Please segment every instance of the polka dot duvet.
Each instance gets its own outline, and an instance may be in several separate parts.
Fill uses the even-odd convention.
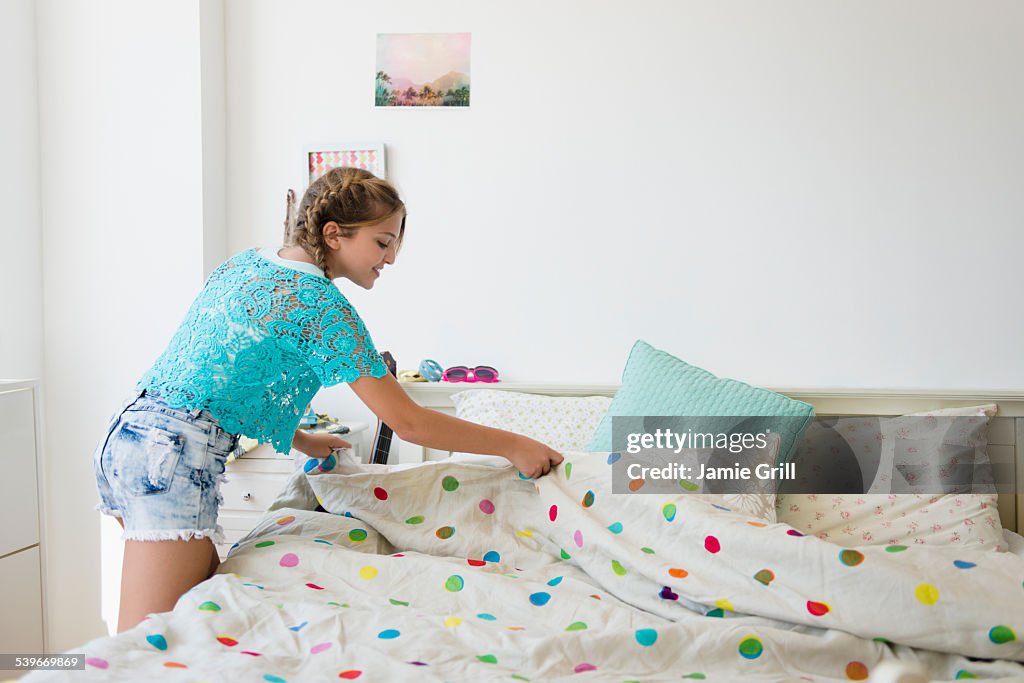
[[[612,494],[608,453],[568,453],[564,463],[539,481],[523,480],[514,469],[445,462],[409,467],[368,466],[328,459],[297,473],[327,513],[291,508],[274,509],[234,548],[217,575],[181,597],[173,612],[153,615],[133,630],[75,648],[87,656],[86,672],[36,673],[25,680],[360,681],[460,681],[867,680],[882,663],[904,660],[925,664],[932,679],[1024,678],[1024,561],[1013,554],[920,546],[839,547],[755,513],[758,507],[706,494]]]

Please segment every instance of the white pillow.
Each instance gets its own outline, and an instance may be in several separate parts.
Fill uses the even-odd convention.
[[[599,396],[579,397],[554,397],[491,389],[472,389],[452,395],[457,417],[472,422],[525,435],[543,443],[560,452],[584,450],[610,406],[612,398]],[[499,457],[457,453],[452,456],[459,460],[507,465],[509,461]]]
[[[904,494],[780,494],[777,499],[778,521],[789,525],[802,532],[847,547],[866,545],[945,545],[1002,551],[1006,549],[998,512],[996,494],[965,494],[942,495]],[[998,408],[993,403],[980,406],[938,410],[913,415],[950,416],[993,416]],[[865,433],[862,438],[873,439],[878,436]],[[850,447],[858,448],[855,441]]]

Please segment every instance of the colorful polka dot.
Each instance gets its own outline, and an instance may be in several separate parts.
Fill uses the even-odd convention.
[[[572,467],[573,467],[572,463],[566,463],[565,466],[565,476],[566,480],[569,480],[571,476]]]
[[[463,620],[459,617],[455,616],[449,616],[444,619],[443,623],[445,627],[451,628],[456,627],[462,624]]]
[[[283,567],[296,567],[299,563],[299,559],[297,555],[293,553],[287,553],[281,557],[279,564]]]
[[[409,518],[405,520],[405,524],[416,525],[423,523],[426,519],[421,515],[417,515]]]
[[[905,551],[908,549],[908,546],[902,545],[889,545],[885,547],[886,552],[893,553],[897,553]]]
[[[216,636],[216,640],[222,644],[228,647],[233,647],[239,644],[237,640],[229,636],[224,635]]]
[[[627,572],[627,571],[618,560],[612,560],[611,563],[612,569],[615,574],[619,576],[624,576]]]
[[[275,523],[279,525],[286,525],[291,523],[295,521],[295,517],[291,515],[287,515],[276,520]]]
[[[964,670],[959,670],[955,676],[955,680],[972,679],[977,679],[976,675],[968,671]]]
[[[458,575],[451,575],[446,579],[444,586],[447,591],[452,592],[458,592],[464,589],[464,579]]]
[[[956,568],[963,569],[968,569],[976,567],[976,563],[965,561],[959,560],[955,560],[953,563]]]
[[[106,669],[109,667],[109,663],[104,659],[97,657],[88,657],[85,659],[85,663],[90,666],[101,669]]]
[[[326,472],[333,470],[337,463],[337,459],[332,452],[323,462],[320,463],[319,467],[321,471]]]
[[[583,536],[581,530],[576,530],[573,535],[574,542],[579,548],[583,548]]]
[[[858,661],[852,661],[847,664],[845,671],[846,676],[849,680],[858,681],[867,680],[869,675],[868,669],[866,665]]]
[[[641,645],[645,647],[650,647],[657,641],[658,635],[656,629],[638,629],[635,633],[635,640]]]
[[[146,640],[155,648],[162,651],[166,651],[168,647],[166,639],[162,634],[154,634],[146,636]]]
[[[617,452],[613,452],[608,455],[607,460],[607,465],[611,465],[618,461],[621,457],[621,453]]]
[[[323,590],[325,589],[321,586],[317,584],[313,583],[306,583],[305,585],[310,588],[316,590]]]
[[[491,654],[487,654],[485,655],[479,655],[475,658],[484,663],[497,664],[497,657]]]
[[[359,569],[359,575],[361,579],[367,580],[371,580],[377,577],[379,570],[374,566],[365,566]]]
[[[479,504],[479,509],[485,514],[493,514],[495,510],[495,505],[491,500],[487,499],[482,499]]]
[[[612,533],[617,534],[621,533],[623,529],[623,525],[619,522],[615,522],[608,526],[608,528]]]
[[[755,574],[753,578],[760,583],[767,586],[775,579],[775,575],[771,570],[767,569],[762,569]]]
[[[584,496],[582,500],[582,506],[585,508],[589,508],[594,504],[595,500],[595,495],[592,490],[588,490]]]
[[[990,629],[988,636],[991,642],[998,644],[1004,644],[1016,640],[1016,634],[1010,627],[1003,625],[999,625]]]
[[[710,536],[705,537],[704,544],[705,549],[709,552],[714,554],[720,552],[721,548],[719,540],[713,535],[708,535]]]
[[[546,592],[537,592],[529,595],[529,600],[533,605],[538,606],[544,606],[550,601],[551,595]]]
[[[183,663],[172,661],[167,662],[163,663],[164,668],[186,669],[189,667]]]
[[[589,629],[586,623],[581,621],[577,621],[570,624],[565,630],[571,632],[585,630]]]
[[[304,472],[309,473],[318,466],[318,461],[312,458],[308,458],[303,465]]]
[[[271,541],[263,541],[256,543],[254,547],[258,548],[262,548],[271,546],[275,544],[275,541],[269,540]]]
[[[500,562],[500,555],[497,551],[491,550],[484,554],[483,559],[484,561],[489,562],[496,563]]]
[[[448,492],[452,492],[458,489],[460,484],[457,478],[449,475],[444,477],[442,481],[442,488]]]
[[[486,564],[485,560],[467,559],[467,565],[478,567],[487,565]]]
[[[815,601],[807,601],[806,608],[809,613],[814,616],[823,616],[831,611],[831,607],[828,603]]]
[[[548,512],[549,520],[553,522],[557,520],[558,509],[557,505],[552,504],[550,507]]]
[[[482,613],[475,615],[481,619],[491,621],[495,621],[496,617],[488,613]]]
[[[684,479],[680,479],[678,483],[681,488],[688,492],[694,492],[700,490],[700,485],[693,482],[689,480]]]
[[[362,674],[362,670],[346,670],[339,673],[339,678],[349,680],[353,680],[359,678]]]
[[[349,540],[355,543],[360,543],[366,540],[368,535],[366,530],[357,528],[349,531],[348,536]]]
[[[388,500],[388,492],[384,488],[380,487],[375,487],[373,491],[374,496],[379,500],[384,501]]]
[[[400,635],[400,631],[393,629],[387,629],[382,631],[378,634],[378,638],[388,640],[398,638]]]
[[[641,551],[646,554],[652,554],[650,555],[656,554],[654,550],[651,548],[646,546],[641,548]]]
[[[315,645],[310,648],[310,654],[318,654],[327,650],[331,647],[331,642],[323,642]]]
[[[393,605],[398,606],[409,606],[409,602],[405,601],[398,600],[393,598],[389,598],[389,602]]]
[[[678,594],[673,591],[669,586],[663,586],[658,596],[663,599],[670,600],[678,600]]]
[[[646,481],[643,479],[631,479],[627,485],[629,490],[634,493],[638,491],[645,485]]]
[[[566,560],[572,559],[571,558],[571,557],[564,549],[560,549],[560,555],[561,559]]]
[[[728,611],[735,611],[735,610],[730,600],[724,598],[716,600],[714,604],[715,604],[717,608]]]
[[[796,537],[803,537],[806,535],[794,529],[789,529],[786,533],[791,536]]]
[[[685,578],[688,576],[688,572],[686,570],[679,568],[670,568],[668,571],[669,575],[675,578]]]
[[[746,659],[755,660],[762,655],[764,647],[761,641],[757,637],[749,636],[740,643],[738,650],[740,655]]]
[[[574,673],[581,673],[593,671],[597,670],[596,666],[588,662],[584,662],[579,664],[574,667]]]
[[[263,679],[269,683],[286,683],[286,679],[276,676],[269,674],[264,674]]]
[[[440,539],[448,539],[453,536],[455,532],[455,528],[451,526],[445,526],[439,528],[436,532],[436,536]]]
[[[839,552],[839,560],[843,565],[852,567],[861,564],[864,559],[864,555],[858,551],[846,549]]]
[[[927,583],[923,583],[916,586],[914,594],[918,601],[926,605],[933,605],[939,600],[940,594],[938,588],[932,584]]]
[[[677,508],[675,504],[671,503],[666,503],[662,508],[662,514],[666,520],[670,522],[674,521],[677,512]]]

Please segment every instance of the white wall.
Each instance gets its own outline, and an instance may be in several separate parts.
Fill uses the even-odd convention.
[[[71,0],[40,0],[38,7],[41,152],[44,183],[43,223],[45,340],[48,491],[53,508],[48,529],[51,646],[58,650],[75,646],[108,630],[100,620],[100,523],[92,509],[97,500],[90,456],[110,416],[166,344],[204,279],[203,128],[199,2],[110,0],[82,3]],[[105,528],[107,577],[121,545],[109,520]]]
[[[509,380],[617,382],[630,345],[638,337],[720,374],[767,386],[1024,389],[1024,320],[1015,301],[1024,283],[1018,261],[1024,250],[1024,93],[1019,76],[1024,57],[1024,5],[1012,0],[825,3],[808,0],[699,2],[522,2],[512,6],[461,2],[328,3],[227,0],[228,211],[231,251],[279,240],[284,189],[301,181],[301,146],[307,142],[381,140],[387,144],[389,173],[403,192],[410,210],[405,250],[370,293],[347,287],[380,348],[391,349],[403,368],[430,356],[445,364],[495,364]],[[376,32],[472,31],[472,106],[466,110],[375,109],[372,103]],[[366,416],[345,393],[337,409]]]
[[[4,92],[4,106],[0,108],[0,202],[4,212],[0,227],[0,286],[6,294],[0,298],[0,378],[34,378],[43,376],[42,337],[42,270],[40,216],[39,140],[37,94],[35,13],[33,0],[4,0],[0,5],[0,92]]]

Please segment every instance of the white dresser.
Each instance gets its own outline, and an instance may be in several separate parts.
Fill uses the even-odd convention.
[[[250,531],[282,490],[295,468],[303,464],[307,457],[294,450],[288,455],[277,454],[270,445],[262,444],[227,465],[226,472],[227,481],[221,485],[220,491],[224,501],[219,510],[218,522],[224,530],[225,542],[217,546],[220,559],[224,559],[231,546]],[[350,432],[340,436],[352,443],[355,456],[361,459],[360,435],[367,427],[366,423],[345,422],[350,428]]]
[[[45,613],[45,584],[43,568],[45,545],[43,538],[41,457],[39,443],[40,426],[38,417],[41,411],[38,383],[34,381],[0,382],[0,466],[4,475],[0,478],[0,598],[3,616],[0,620],[0,653],[47,653]],[[0,672],[0,678],[6,677],[8,672]]]

